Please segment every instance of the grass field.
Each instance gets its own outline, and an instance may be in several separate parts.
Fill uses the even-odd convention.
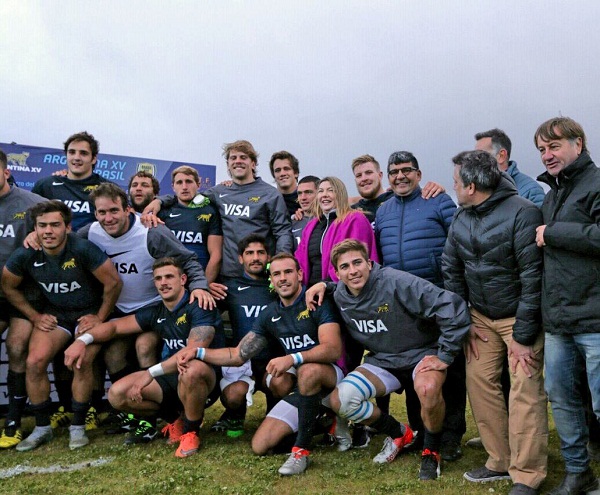
[[[114,458],[112,462],[96,467],[88,467],[77,471],[48,474],[23,474],[0,480],[0,491],[6,494],[82,495],[87,494],[185,494],[189,493],[212,494],[430,494],[450,494],[455,495],[493,493],[506,494],[511,488],[510,482],[498,482],[479,485],[467,482],[462,478],[463,472],[485,463],[486,456],[483,451],[463,446],[463,459],[442,465],[442,478],[433,482],[421,482],[417,479],[420,457],[416,452],[402,455],[391,464],[383,466],[375,465],[371,459],[381,448],[383,436],[376,436],[367,449],[338,453],[334,447],[316,447],[311,456],[313,462],[306,473],[298,477],[283,478],[276,471],[288,456],[282,455],[259,457],[251,453],[249,441],[264,412],[263,394],[256,394],[254,407],[249,408],[245,434],[237,439],[229,439],[222,433],[207,432],[221,413],[223,408],[217,404],[206,412],[205,425],[202,431],[203,445],[199,453],[187,459],[174,458],[174,447],[159,439],[147,445],[126,447],[122,445],[124,436],[106,436],[102,429],[90,432],[91,445],[75,451],[68,450],[68,429],[57,430],[54,441],[30,453],[19,453],[14,450],[0,451],[0,473],[19,465],[31,468],[58,464],[62,466],[104,458]],[[542,487],[544,493],[559,482],[563,475],[563,464],[559,453],[556,432],[551,425],[548,478]],[[391,408],[397,418],[405,420],[403,396],[394,395]],[[473,420],[469,414],[466,439],[476,436]],[[28,417],[24,424],[26,428],[32,428],[32,419]]]

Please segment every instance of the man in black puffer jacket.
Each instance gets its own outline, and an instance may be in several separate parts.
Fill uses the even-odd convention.
[[[546,333],[546,386],[561,444],[561,452],[566,466],[566,475],[561,484],[550,493],[554,495],[569,495],[595,490],[599,483],[590,468],[587,449],[588,433],[585,417],[585,401],[582,396],[582,371],[586,370],[595,416],[600,416],[600,171],[591,159],[586,147],[586,138],[582,127],[570,118],[558,117],[547,121],[540,125],[533,139],[541,155],[542,162],[548,171],[537,178],[551,187],[542,206],[544,224],[537,229],[537,245],[543,248],[544,262],[542,301],[543,328]]]
[[[542,222],[541,212],[533,203],[519,196],[514,183],[499,171],[495,158],[483,151],[462,152],[454,158],[454,187],[460,207],[450,228],[442,259],[445,288],[458,294],[470,303],[472,323],[469,340],[465,346],[467,361],[467,389],[473,412],[488,458],[484,466],[465,473],[465,479],[477,483],[511,478],[514,484],[510,494],[533,495],[546,476],[548,431],[546,401],[543,385],[543,337],[540,311],[542,256],[535,243],[535,230]],[[510,417],[508,414],[500,383],[503,361],[508,350],[512,374],[512,387],[509,401]]]

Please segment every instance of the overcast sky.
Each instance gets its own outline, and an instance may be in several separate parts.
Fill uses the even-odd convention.
[[[600,1],[354,1],[350,0],[288,1],[94,1],[0,1],[0,102],[2,114],[0,141],[60,148],[67,135],[86,129],[100,140],[101,152],[217,165],[217,180],[226,179],[221,144],[238,139],[249,139],[260,153],[258,174],[271,183],[267,160],[273,152],[286,148],[300,159],[301,175],[337,175],[347,183],[351,195],[356,193],[350,168],[352,158],[368,152],[385,165],[392,150],[412,150],[420,161],[424,180],[433,179],[452,189],[451,156],[474,145],[473,134],[496,126],[505,130],[513,141],[513,157],[524,172],[535,176],[543,171],[532,137],[539,123],[560,113],[581,122],[587,134],[593,158],[600,138],[600,41]]]

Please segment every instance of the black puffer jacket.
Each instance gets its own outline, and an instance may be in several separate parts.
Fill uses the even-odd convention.
[[[547,194],[542,207],[543,218],[546,225],[544,233],[544,267],[542,299],[542,311],[544,331],[555,334],[600,333],[600,172],[587,152],[583,152],[577,159],[559,174],[559,183],[546,172],[537,179],[550,185],[551,189]]]
[[[517,317],[513,329],[513,337],[519,344],[532,345],[541,330],[540,299],[542,268],[542,254],[535,242],[536,229],[542,222],[541,212],[533,203],[519,196],[515,185],[504,177],[497,188],[487,200],[477,206],[459,208],[452,223],[442,257],[442,266],[445,288],[458,294],[471,304],[475,309],[491,319]]]

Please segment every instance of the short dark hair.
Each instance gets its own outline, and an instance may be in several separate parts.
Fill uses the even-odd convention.
[[[64,203],[58,200],[50,200],[39,203],[29,208],[28,213],[35,226],[38,217],[48,213],[59,212],[66,226],[72,223],[72,213],[70,208]]]
[[[0,150],[0,168],[4,170],[5,169],[7,168],[7,156],[5,152],[1,149]]]
[[[389,173],[390,167],[392,165],[404,163],[411,163],[415,169],[419,170],[419,165],[417,160],[415,156],[411,152],[405,151],[396,151],[398,152],[393,152],[390,156],[388,160],[387,172]]]
[[[313,175],[309,175],[304,177],[298,181],[298,184],[313,183],[316,187],[320,181],[321,180],[317,177]]]
[[[300,270],[301,268],[298,261],[292,254],[283,252],[276,254],[272,259],[271,257],[270,266],[271,269],[273,262],[282,260],[289,259],[293,260],[296,268],[296,270]]]
[[[330,254],[331,262],[337,272],[337,263],[340,256],[348,252],[353,251],[358,251],[365,260],[369,260],[368,250],[366,245],[362,242],[354,239],[347,239],[340,242],[334,246]]]
[[[263,245],[267,250],[268,248],[266,239],[264,236],[257,234],[251,234],[241,239],[238,243],[238,256],[242,256],[244,252],[251,243],[259,243]]]
[[[128,186],[128,192],[131,188],[132,182],[136,177],[149,178],[151,179],[153,191],[155,195],[159,195],[160,187],[158,180],[151,173],[144,171],[140,171],[131,176]]]
[[[72,135],[65,141],[64,145],[64,149],[65,153],[66,153],[70,144],[75,141],[83,141],[87,142],[90,146],[92,157],[96,157],[99,151],[99,143],[94,137],[94,136],[86,131],[84,131]]]
[[[491,138],[491,143],[494,150],[494,154],[498,154],[502,149],[506,149],[508,158],[510,158],[512,146],[511,140],[510,139],[503,130],[496,128],[475,134],[475,140],[478,141],[485,138]]]
[[[184,273],[183,267],[179,261],[172,257],[164,257],[155,261],[152,266],[153,271],[159,268],[167,266],[173,266],[177,268],[180,275]]]
[[[300,174],[299,167],[299,162],[297,158],[293,155],[287,151],[284,150],[273,153],[270,159],[269,166],[271,174],[274,178],[274,164],[275,160],[288,160],[291,166],[296,177]]]
[[[90,200],[93,204],[98,198],[103,197],[109,198],[114,201],[120,202],[124,210],[128,208],[128,200],[127,195],[124,190],[115,184],[108,182],[104,182],[97,187],[91,192],[89,196]]]
[[[564,138],[568,140],[573,141],[578,138],[581,138],[582,142],[582,151],[587,151],[587,143],[585,133],[581,125],[569,117],[556,117],[546,121],[539,126],[534,136],[534,143],[537,149],[538,144],[537,141],[539,137],[544,141],[556,140]]]
[[[501,179],[501,173],[497,165],[496,158],[487,152],[479,150],[473,151],[465,151],[456,155],[452,160],[455,165],[460,167],[459,175],[464,187],[474,183],[476,191],[487,192],[495,190]]]

